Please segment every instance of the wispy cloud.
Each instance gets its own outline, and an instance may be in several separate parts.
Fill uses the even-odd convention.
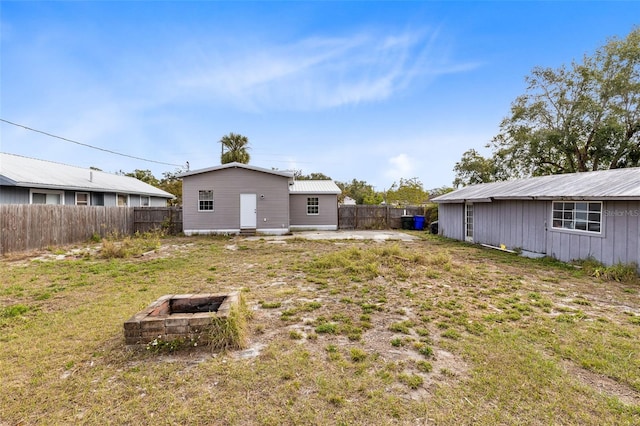
[[[413,160],[405,153],[402,153],[398,155],[389,159],[389,168],[385,171],[384,175],[389,179],[393,181],[399,181],[400,178],[408,178],[413,177],[416,168]]]
[[[445,49],[438,44],[437,32],[421,31],[379,36],[362,33],[348,37],[312,37],[294,43],[282,45],[266,44],[247,47],[233,46],[234,53],[218,52],[205,49],[192,55],[186,66],[187,70],[178,81],[176,89],[184,95],[197,94],[224,100],[240,108],[250,110],[313,110],[385,100],[406,89],[420,79],[432,79],[435,75],[464,71],[474,68],[474,64],[450,64]]]

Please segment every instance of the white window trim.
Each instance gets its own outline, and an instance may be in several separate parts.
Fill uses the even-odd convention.
[[[30,189],[29,203],[33,205],[33,195],[34,193],[43,194],[56,194],[60,196],[60,201],[61,201],[59,205],[64,205],[65,203],[64,191],[60,191],[43,189]]]
[[[91,197],[90,193],[86,192],[76,192],[75,195],[75,204],[76,206],[79,205],[78,202],[78,195],[81,194],[85,194],[87,197],[87,202],[86,206],[90,206],[91,204]],[[83,203],[82,206],[85,206]]]
[[[306,209],[307,215],[318,216],[320,213],[319,205],[320,197],[307,197],[306,205]],[[314,207],[317,208],[317,212],[315,213],[310,213],[309,210],[310,207]],[[317,204],[309,204],[309,202],[312,198],[313,199],[317,200]]]
[[[550,207],[550,225],[549,230],[556,232],[596,237],[604,237],[605,219],[604,201],[569,200],[552,200]],[[599,232],[584,230],[566,228],[554,226],[554,203],[560,203],[558,202],[565,203],[588,203],[586,204],[595,203],[600,204],[600,230]],[[588,205],[587,207],[587,213],[588,211]]]
[[[149,196],[145,196],[141,195],[139,198],[140,207],[151,207],[151,197]],[[145,206],[143,203],[143,198],[145,198],[148,200],[148,204]]]
[[[215,201],[214,190],[212,189],[199,189],[198,192],[197,202],[197,206],[198,212],[209,213],[213,213],[215,210]],[[212,195],[212,200],[202,200],[200,199],[200,195],[201,191],[210,191]],[[200,205],[201,201],[211,201],[212,203],[212,208],[210,209],[201,209]]]

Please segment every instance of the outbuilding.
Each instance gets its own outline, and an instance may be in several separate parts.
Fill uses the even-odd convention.
[[[337,196],[341,191],[333,181],[296,181],[291,172],[268,169],[235,162],[187,172],[180,175],[183,181],[183,226],[185,235],[202,234],[251,234],[256,233],[278,235],[287,233],[293,230],[336,230],[338,225]]]
[[[450,238],[520,251],[527,255],[552,257],[564,261],[593,258],[606,265],[619,263],[640,265],[640,167],[599,171],[554,175],[468,186],[432,199],[438,204],[438,218],[439,234]]]

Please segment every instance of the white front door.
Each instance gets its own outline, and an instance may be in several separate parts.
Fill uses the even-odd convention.
[[[256,229],[257,220],[256,194],[240,194],[240,229]]]

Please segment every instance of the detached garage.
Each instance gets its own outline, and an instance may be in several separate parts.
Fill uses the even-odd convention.
[[[525,254],[550,256],[563,261],[569,261],[591,257],[608,266],[619,263],[640,265],[640,168],[627,168],[601,171],[556,175],[468,186],[432,199],[438,204],[439,216],[439,234],[451,238],[495,246],[505,246],[510,249],[522,250]]]

